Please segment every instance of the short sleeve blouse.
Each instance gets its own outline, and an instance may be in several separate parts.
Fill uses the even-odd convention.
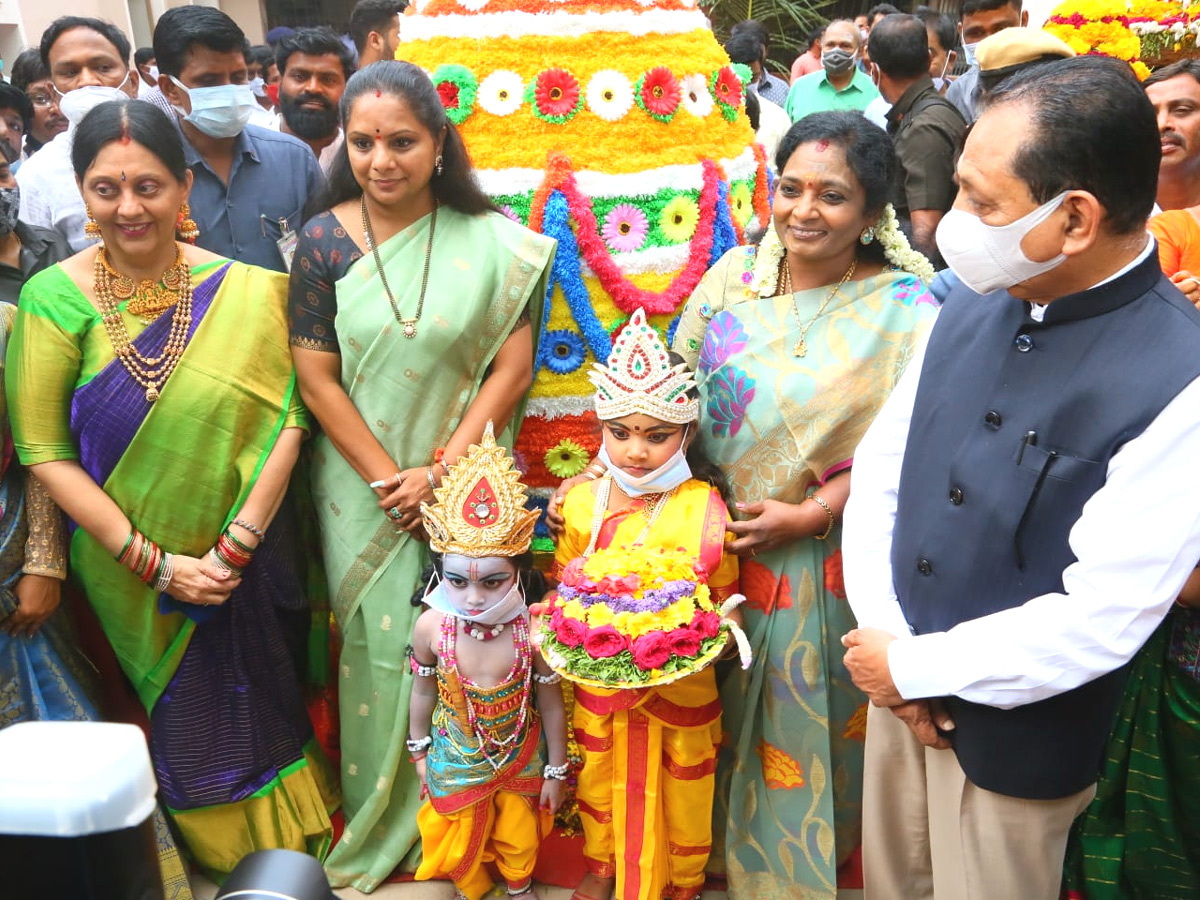
[[[340,352],[335,325],[337,306],[335,285],[363,254],[330,210],[312,217],[301,229],[292,267],[289,291],[289,321],[290,343],[301,348],[326,352]]]

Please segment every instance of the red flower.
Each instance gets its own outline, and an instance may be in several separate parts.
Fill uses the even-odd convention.
[[[448,110],[457,109],[459,106],[459,86],[455,83],[451,81],[442,81],[437,84],[436,88],[440,99],[444,107]]]
[[[667,635],[660,631],[653,631],[637,638],[633,642],[631,650],[634,662],[640,669],[647,670],[661,668],[672,657],[672,647]]]
[[[716,636],[720,629],[720,616],[714,612],[704,612],[697,610],[689,627],[703,638],[708,638]]]
[[[840,548],[825,560],[824,571],[825,589],[840,599],[846,599],[846,593],[844,581],[842,552]]]
[[[741,104],[742,96],[742,86],[740,78],[730,67],[726,66],[719,70],[714,81],[714,94],[718,100],[730,106],[736,107]]]
[[[559,642],[570,648],[575,648],[584,643],[589,636],[588,628],[586,624],[576,619],[565,617],[560,616],[560,620],[555,627],[556,636]]]
[[[618,596],[626,594],[632,594],[640,587],[640,577],[634,574],[621,577],[615,576],[605,576],[598,582],[597,587],[600,592],[612,596]]]
[[[585,561],[583,556],[573,558],[562,570],[559,579],[560,583],[569,587],[575,587],[581,576]]]
[[[790,581],[786,575],[778,579],[768,567],[753,560],[747,560],[740,563],[739,580],[740,591],[747,597],[745,606],[769,615],[777,609],[787,609],[793,605]]]
[[[611,624],[598,627],[590,629],[583,640],[583,646],[588,655],[595,659],[609,658],[617,655],[628,648],[628,640],[621,634]]]
[[[555,68],[543,71],[537,76],[534,95],[538,111],[543,115],[565,117],[573,115],[580,102],[580,87],[576,79],[569,72]]]
[[[671,649],[674,655],[682,657],[695,657],[699,652],[703,639],[698,632],[689,628],[677,628],[669,634]]]
[[[668,67],[661,66],[650,70],[640,80],[638,91],[639,104],[652,116],[662,121],[668,121],[675,113],[681,103],[681,87]]]

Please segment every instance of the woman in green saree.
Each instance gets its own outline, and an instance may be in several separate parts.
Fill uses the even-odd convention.
[[[418,612],[408,601],[428,560],[418,511],[450,464],[479,442],[489,419],[500,429],[516,421],[532,376],[536,337],[530,322],[539,323],[555,243],[504,218],[475,185],[466,152],[429,79],[416,65],[383,61],[364,68],[349,80],[341,105],[345,142],[331,170],[328,209],[305,224],[297,249],[291,285],[291,340],[302,396],[324,431],[313,451],[313,486],[333,609],[342,638],[338,684],[346,829],[325,865],[332,884],[371,892],[400,864],[415,871],[419,838],[416,815],[421,803],[419,781],[405,751],[411,683],[405,653]]]
[[[836,897],[836,869],[859,844],[865,701],[844,670],[839,636],[855,625],[841,584],[840,515],[848,494],[852,452],[932,322],[937,308],[920,280],[933,277],[928,262],[908,247],[885,203],[895,161],[887,135],[856,114],[830,112],[810,115],[789,130],[779,149],[773,224],[760,246],[731,249],[706,275],[684,308],[673,345],[696,369],[701,395],[700,442],[730,482],[740,515],[729,549],[741,556],[744,624],[755,656],[749,671],[731,670],[720,687],[728,739],[719,758],[712,862],[724,860],[730,895],[735,900],[810,900]]]
[[[102,103],[76,129],[71,159],[101,242],[35,277],[24,288],[8,356],[7,395],[16,452],[73,522],[70,567],[149,718],[150,745],[161,801],[198,866],[219,880],[248,852],[273,847],[323,854],[332,832],[328,813],[336,804],[306,713],[281,623],[305,604],[288,523],[275,521],[305,427],[287,345],[285,280],[279,275],[229,261],[175,240],[176,221],[184,218],[191,180],[176,127],[152,104]]]

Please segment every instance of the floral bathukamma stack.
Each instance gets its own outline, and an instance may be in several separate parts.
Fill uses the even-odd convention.
[[[416,0],[416,14],[404,17],[398,56],[429,70],[449,113],[465,139],[482,186],[507,215],[559,241],[539,347],[536,378],[515,455],[535,502],[542,505],[561,480],[580,472],[599,445],[587,365],[609,357],[613,333],[638,307],[644,307],[657,327],[670,333],[677,313],[708,267],[742,239],[746,227],[767,228],[769,216],[768,167],[743,110],[745,85],[691,0]],[[539,530],[536,549],[550,549],[544,531]]]
[[[564,568],[542,638],[541,649],[549,665],[569,680],[596,687],[645,687],[668,683],[703,669],[721,654],[727,639],[724,615],[728,609],[712,600],[702,572],[698,572],[687,553],[637,546],[595,551],[589,558],[579,557]],[[736,605],[741,596],[725,603]]]

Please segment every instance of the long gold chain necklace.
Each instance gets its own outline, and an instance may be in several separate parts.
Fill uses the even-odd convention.
[[[124,291],[133,280],[119,274],[109,263],[105,248],[100,246],[94,264],[94,288],[103,324],[118,359],[133,379],[144,389],[147,402],[152,403],[158,399],[166,381],[175,368],[185,348],[192,317],[192,290],[190,272],[181,250],[177,248],[176,261],[160,280],[164,285],[175,284],[174,296],[171,300],[175,307],[167,340],[160,356],[146,357],[133,345],[122,317],[117,289]]]
[[[421,318],[427,287],[438,207],[436,200],[432,212],[420,291],[416,313],[412,318],[403,318],[386,278],[368,214],[365,194],[361,197],[360,206],[363,230],[367,244],[373,255],[380,278],[397,322],[402,325],[402,332],[406,338],[415,338],[417,334],[417,324]]]
[[[593,553],[607,511],[613,480],[611,474],[606,474],[601,480],[596,492],[590,540],[583,556],[589,556]],[[666,492],[652,495],[645,501],[641,511],[646,517],[646,525],[630,546],[638,546],[645,540],[666,504],[675,493],[677,488],[673,488]]]
[[[795,357],[804,358],[807,353],[806,337],[809,329],[824,312],[832,300],[838,295],[840,290],[853,275],[856,269],[857,259],[852,259],[851,264],[839,282],[824,300],[816,312],[806,323],[802,323],[796,304],[791,282],[790,271],[785,253],[780,262],[777,286],[777,294],[792,296],[792,310],[796,323],[800,329],[800,335],[792,350]]]

